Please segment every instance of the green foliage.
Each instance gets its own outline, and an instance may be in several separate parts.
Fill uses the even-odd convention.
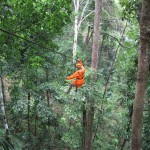
[[[91,69],[91,60],[93,23],[94,15],[92,14],[82,22],[82,26],[79,32],[78,45],[78,52],[77,56],[81,58],[86,68],[85,83],[81,89],[76,93],[74,88],[68,95],[66,92],[70,83],[65,80],[67,75],[72,74],[75,70],[75,66],[72,65],[72,52],[73,36],[72,17],[71,19],[72,4],[70,0],[34,0],[36,1],[28,0],[24,1],[12,0],[2,0],[0,7],[0,27],[18,35],[26,40],[5,33],[0,31],[0,49],[1,53],[0,60],[0,73],[7,77],[10,81],[8,89],[3,89],[9,93],[8,98],[5,102],[6,111],[11,134],[9,136],[11,142],[6,139],[3,130],[0,130],[0,144],[6,149],[11,149],[13,144],[16,150],[37,149],[41,150],[58,149],[56,150],[68,149],[77,150],[82,149],[82,141],[84,136],[83,121],[83,111],[89,112],[89,101],[94,102],[94,118],[93,131],[94,139],[93,150],[105,150],[120,149],[122,140],[127,140],[123,149],[129,149],[132,106],[134,98],[137,67],[137,57],[139,42],[139,26],[135,20],[139,5],[139,1],[131,0],[119,0],[122,7],[111,0],[107,0],[103,2],[101,18],[100,57],[96,83],[91,81],[92,72]],[[149,137],[149,105],[145,106],[143,130],[143,149],[149,149]],[[87,34],[88,24],[91,25],[90,31],[91,37],[87,44],[85,41]],[[90,1],[85,16],[94,8],[94,1]],[[121,10],[123,10],[123,19],[128,20],[126,29],[122,37],[121,36],[125,28],[126,24],[120,17]],[[148,82],[147,99],[149,99],[149,84]],[[84,6],[84,2],[80,5]]]
[[[148,143],[150,143],[149,137],[150,131],[149,121],[150,117],[150,110],[149,101],[148,104],[145,108],[146,110],[146,112],[144,112],[143,126],[142,130],[143,128],[142,140],[143,138],[142,145],[143,150],[149,149],[150,147]]]
[[[126,0],[119,0],[120,4],[121,5],[123,10],[122,11],[122,18],[126,20],[131,21],[138,19],[139,19],[140,15],[139,17],[140,14],[139,14],[141,10],[141,0],[128,0],[130,1]]]
[[[3,136],[1,132],[0,135],[1,133],[0,138],[0,148],[4,150],[13,150],[13,148],[12,144],[8,141],[6,139],[4,135]]]
[[[9,1],[2,1],[0,8],[1,14],[0,28],[7,30],[16,34],[22,38],[18,38],[10,35],[0,31],[1,49],[1,68],[2,68],[1,73],[9,75],[9,77],[11,80],[11,86],[9,90],[11,91],[11,100],[7,103],[6,108],[9,113],[8,118],[10,121],[11,126],[10,131],[15,135],[19,136],[23,141],[20,149],[40,149],[51,149],[55,145],[61,145],[60,139],[59,126],[58,121],[57,114],[47,103],[47,98],[44,94],[48,91],[50,95],[52,101],[61,101],[61,99],[56,92],[57,88],[54,88],[58,83],[57,79],[62,71],[58,67],[61,66],[60,60],[62,56],[54,54],[58,48],[57,44],[54,44],[54,38],[57,36],[62,34],[62,28],[70,21],[71,5],[71,1],[67,1],[61,0],[57,1],[53,0],[49,1],[46,0],[42,1],[33,1],[29,0],[25,1],[19,1],[15,0]],[[52,140],[56,135],[55,142]],[[28,96],[30,92],[30,103]],[[32,44],[28,41],[32,41]],[[28,130],[30,125],[30,131]],[[58,66],[56,68],[56,63]],[[47,69],[49,71],[46,73]],[[25,40],[20,39],[24,38]],[[43,135],[45,138],[44,140]]]
[[[143,121],[142,134],[142,146],[143,150],[149,149],[150,147],[148,143],[150,143],[150,139],[148,138],[150,134],[150,127],[149,123],[150,115],[150,103],[149,99],[150,95],[149,92],[150,94],[150,78],[148,78],[148,83],[147,88],[146,97],[144,105],[143,117]]]

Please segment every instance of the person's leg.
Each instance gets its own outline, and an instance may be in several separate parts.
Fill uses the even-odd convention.
[[[71,83],[67,92],[68,94],[72,88],[72,84]]]
[[[72,84],[71,83],[67,92],[68,94],[72,88],[72,87],[76,87],[76,85]]]
[[[77,92],[78,88],[76,85],[76,89],[75,92]]]

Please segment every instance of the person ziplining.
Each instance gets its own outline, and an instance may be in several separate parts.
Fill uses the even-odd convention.
[[[71,75],[69,76],[67,76],[67,80],[75,79],[70,85],[68,90],[67,93],[69,93],[72,88],[72,87],[76,87],[76,93],[79,87],[80,89],[84,83],[85,71],[85,67],[83,65],[82,61],[79,59],[78,59],[76,64],[76,68],[79,69]]]

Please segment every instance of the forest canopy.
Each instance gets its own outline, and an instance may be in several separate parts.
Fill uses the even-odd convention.
[[[149,67],[150,35],[149,33],[150,21],[150,9],[147,7],[149,2],[145,0],[67,0],[1,0],[0,3],[0,119],[0,149],[5,150],[83,150],[110,150],[114,149],[119,150],[136,150],[146,150],[150,149],[150,125],[149,121],[150,117],[150,80],[148,75]],[[85,69],[84,83],[81,88],[72,87],[71,91],[67,93],[69,86],[72,82],[66,78],[71,75],[77,70],[76,63],[78,59],[82,60],[83,65]],[[133,132],[139,129],[141,137],[135,140]],[[137,140],[137,149],[131,146]],[[140,90],[140,83],[143,83],[143,90]],[[139,121],[139,126],[134,122]],[[137,111],[140,117],[136,117]]]

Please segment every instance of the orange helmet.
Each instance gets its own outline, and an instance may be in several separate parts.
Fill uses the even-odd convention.
[[[76,66],[77,67],[81,67],[83,65],[81,63],[77,63]]]

